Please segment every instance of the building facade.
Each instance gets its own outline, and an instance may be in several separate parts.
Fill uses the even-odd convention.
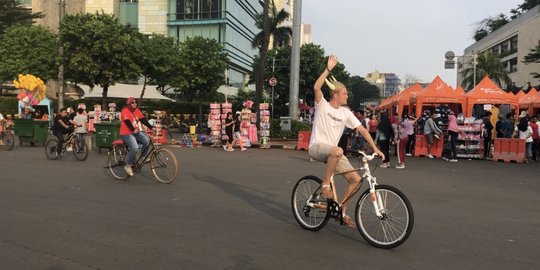
[[[511,21],[507,24],[475,43],[465,49],[463,56],[458,59],[457,85],[461,85],[463,78],[461,71],[472,65],[475,53],[476,55],[488,50],[498,55],[501,59],[503,65],[509,76],[516,86],[525,88],[529,83],[535,86],[540,84],[540,79],[534,78],[530,73],[535,72],[540,73],[540,63],[535,63],[525,64],[522,62],[525,56],[540,43],[540,5],[537,6]],[[503,84],[501,87],[505,89],[511,87]]]
[[[393,95],[398,93],[401,85],[401,81],[397,75],[393,73],[382,73],[375,71],[366,75],[365,80],[379,88],[381,97],[385,97]]]

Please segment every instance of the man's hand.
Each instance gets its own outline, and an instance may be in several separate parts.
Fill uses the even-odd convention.
[[[385,159],[385,155],[377,148],[375,148],[374,152],[378,155],[381,160],[384,160]]]
[[[327,67],[330,72],[337,64],[338,62],[337,56],[333,55],[330,55],[328,58]]]

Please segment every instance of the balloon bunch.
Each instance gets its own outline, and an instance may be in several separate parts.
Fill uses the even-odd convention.
[[[22,91],[16,96],[19,100],[19,106],[21,106],[21,109],[27,109],[33,111],[32,106],[37,105],[41,100],[45,98],[46,94],[46,87],[44,83],[41,79],[30,74],[23,75],[19,73],[18,79],[13,81],[15,87]]]

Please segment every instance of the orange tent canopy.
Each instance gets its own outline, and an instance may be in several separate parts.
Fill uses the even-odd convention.
[[[412,104],[416,104],[416,115],[421,115],[422,110],[424,105],[429,104],[444,104],[448,103],[457,104],[461,104],[463,111],[466,104],[466,99],[463,95],[459,94],[455,91],[448,85],[437,75],[432,82],[422,91],[417,93],[416,95],[412,95],[410,99]]]
[[[464,89],[460,86],[458,86],[455,91],[456,91],[456,93],[460,95],[464,95],[465,93]]]
[[[504,91],[499,87],[486,75],[476,86],[475,88],[465,94],[467,98],[467,107],[466,116],[468,117],[472,116],[472,111],[473,105],[478,104],[509,104],[517,108],[519,101],[515,96]]]
[[[530,101],[533,101],[535,96],[538,92],[535,88],[532,88],[528,93],[523,96],[519,99],[519,104],[520,108],[527,108],[532,102]]]
[[[398,106],[397,111],[399,114],[403,114],[403,107],[410,104],[410,97],[416,93],[420,92],[423,90],[420,84],[417,83],[407,88],[401,92],[397,95],[396,96],[392,102],[393,104]],[[410,109],[409,107],[409,111],[410,113]]]
[[[519,98],[520,98],[526,95],[524,91],[522,90],[519,91],[519,92],[514,95]]]

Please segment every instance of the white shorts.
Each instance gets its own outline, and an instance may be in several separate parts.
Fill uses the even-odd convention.
[[[309,156],[315,160],[321,162],[326,162],[329,156],[329,153],[332,147],[338,147],[320,143],[313,143],[309,148]],[[337,173],[342,173],[344,172],[353,171],[354,169],[345,155],[342,156],[337,165],[334,172]]]

